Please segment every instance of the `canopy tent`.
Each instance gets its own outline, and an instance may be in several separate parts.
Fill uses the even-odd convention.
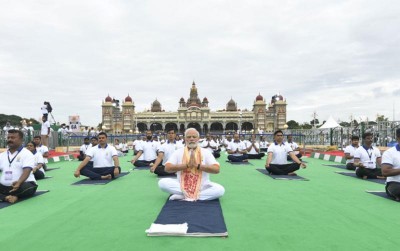
[[[326,122],[320,127],[319,128],[319,129],[323,129],[338,128],[342,127],[334,120],[332,116],[330,116]]]

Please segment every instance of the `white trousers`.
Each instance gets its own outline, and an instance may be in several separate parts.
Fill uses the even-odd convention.
[[[222,196],[224,196],[223,195],[225,191],[224,187],[216,183],[212,182],[209,182],[201,188],[200,193],[199,200],[211,200],[216,199]],[[183,195],[180,185],[180,183],[177,179],[171,178],[163,178],[159,180],[158,184],[161,190],[170,194]]]

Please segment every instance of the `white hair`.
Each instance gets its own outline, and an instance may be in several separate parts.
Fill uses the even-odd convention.
[[[186,129],[184,133],[186,139],[187,132],[188,133],[190,131],[195,131],[197,135],[197,137],[200,137],[200,133],[194,128],[189,128],[187,129]]]

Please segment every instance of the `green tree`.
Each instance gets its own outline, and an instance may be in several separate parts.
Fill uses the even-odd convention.
[[[299,123],[293,120],[291,120],[286,123],[288,125],[288,129],[296,129],[300,128],[300,127]]]

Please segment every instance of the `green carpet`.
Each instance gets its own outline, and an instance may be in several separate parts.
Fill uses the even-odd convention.
[[[265,160],[251,160],[254,166],[234,165],[225,162],[227,156],[223,153],[220,159],[221,173],[217,175],[211,175],[211,179],[225,187],[227,193],[220,199],[229,235],[229,238],[159,237],[147,237],[145,231],[156,218],[168,195],[159,190],[157,184],[158,179],[147,171],[133,171],[128,175],[106,185],[80,186],[71,186],[77,180],[72,174],[78,165],[77,161],[53,163],[48,167],[62,167],[47,174],[54,178],[38,181],[40,190],[50,190],[50,192],[0,210],[0,250],[179,250],[184,249],[199,250],[394,250],[398,248],[400,240],[397,234],[400,224],[396,219],[400,204],[392,201],[368,194],[365,190],[385,190],[383,185],[356,179],[333,173],[342,169],[323,166],[329,162],[315,159],[308,159],[308,168],[297,172],[310,181],[297,181],[275,180],[255,170],[264,166]],[[124,172],[133,168],[127,161],[132,157],[123,157],[120,162]]]

